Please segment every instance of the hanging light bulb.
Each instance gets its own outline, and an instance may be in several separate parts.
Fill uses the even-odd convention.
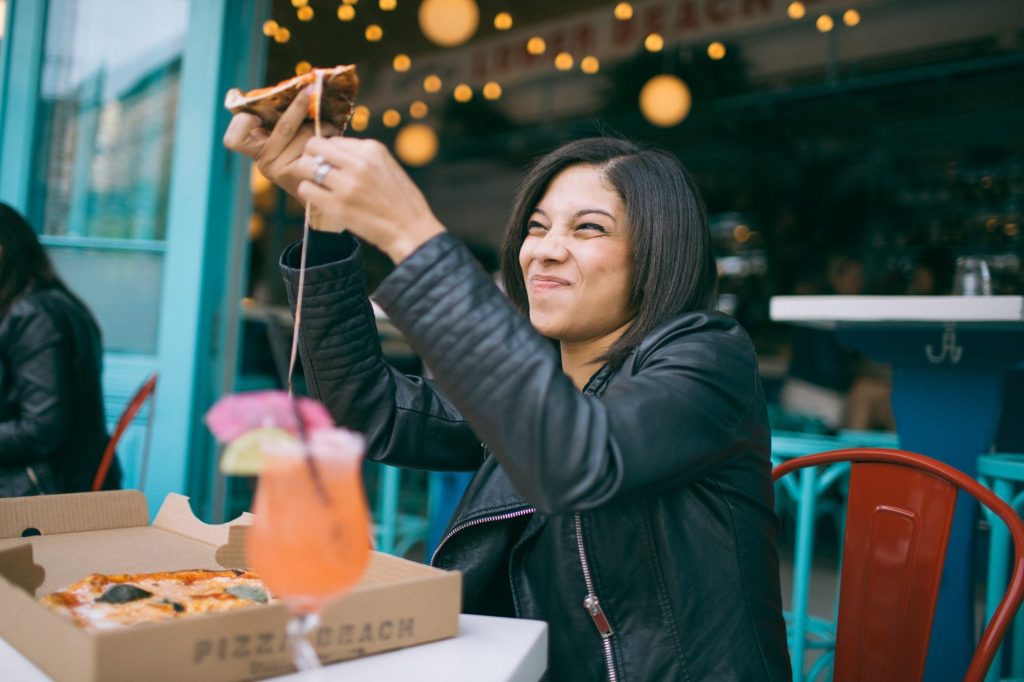
[[[794,1],[789,4],[787,8],[787,13],[790,18],[794,20],[802,19],[806,13],[806,7],[802,2]]]
[[[291,0],[292,6],[296,8],[301,8],[306,6],[309,4],[309,0]]]
[[[861,20],[861,15],[856,9],[849,9],[844,12],[843,17],[844,24],[850,27],[857,26]]]
[[[271,19],[264,22],[262,26],[262,31],[265,36],[269,37],[273,37],[279,26],[277,22]]]
[[[710,59],[715,60],[720,60],[724,58],[727,52],[725,45],[719,41],[715,41],[710,43],[707,49],[707,53]]]
[[[526,48],[528,53],[535,56],[542,55],[546,50],[546,44],[542,37],[534,36],[527,41]]]
[[[395,154],[402,162],[409,166],[420,167],[427,165],[436,157],[439,147],[438,136],[432,128],[422,123],[410,123],[400,129],[395,139]]]
[[[644,45],[647,50],[651,52],[660,52],[664,47],[664,39],[659,33],[651,33],[645,38]]]
[[[401,122],[401,115],[396,109],[387,109],[382,116],[382,121],[386,127],[391,128],[397,127]]]
[[[692,105],[692,95],[687,85],[679,78],[673,75],[664,74],[653,77],[645,83],[641,90],[639,98],[639,106],[644,117],[652,124],[656,126],[666,128],[674,126],[683,121],[689,113]]]
[[[444,47],[459,46],[469,40],[476,33],[479,23],[479,8],[475,0],[423,0],[419,8],[418,19],[422,32],[431,42]]]
[[[367,41],[372,42],[379,42],[383,36],[383,30],[378,24],[371,24],[366,27],[364,34]]]
[[[462,103],[468,102],[472,99],[473,93],[472,88],[468,85],[463,83],[456,86],[453,93],[455,101]]]
[[[314,12],[313,8],[307,5],[304,5],[297,9],[297,18],[301,21],[308,22],[312,20],[314,16]]]
[[[560,52],[555,58],[554,63],[557,70],[566,71],[572,69],[574,62],[572,55],[567,52]]]
[[[429,107],[425,102],[417,100],[411,103],[409,110],[410,117],[417,119],[425,118],[429,112]]]
[[[276,42],[281,44],[286,43],[290,40],[291,34],[290,30],[288,28],[279,26],[275,31],[274,35],[274,39]]]
[[[307,61],[303,60],[298,62],[295,66],[295,71],[296,75],[302,75],[307,73],[311,71],[312,65]]]
[[[824,33],[830,32],[834,27],[834,21],[831,16],[825,14],[818,17],[816,21],[816,27],[819,32]]]
[[[379,6],[381,10],[386,11],[392,11],[396,9],[397,5],[397,0],[379,0]]]
[[[506,12],[499,12],[494,19],[494,27],[498,30],[502,30],[502,31],[511,29],[513,25],[513,19],[510,13]]]
[[[346,22],[351,21],[355,18],[356,14],[355,8],[351,5],[347,4],[343,4],[338,7],[337,14],[338,19]]]
[[[411,60],[409,56],[405,54],[398,54],[393,59],[393,67],[396,72],[407,72],[411,67]]]
[[[628,2],[619,2],[614,8],[613,13],[616,19],[623,21],[628,21],[633,17],[634,11],[632,5]]]
[[[591,55],[583,58],[580,63],[581,70],[586,74],[594,74],[599,71],[600,65],[598,58]]]
[[[442,80],[437,75],[431,74],[424,78],[423,85],[424,90],[429,93],[436,93],[440,91],[442,87]]]
[[[496,100],[500,98],[502,94],[502,89],[500,84],[491,80],[483,86],[482,93],[485,99],[490,100]]]

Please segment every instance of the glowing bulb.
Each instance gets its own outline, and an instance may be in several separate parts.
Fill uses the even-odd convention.
[[[361,132],[366,130],[369,124],[369,116],[360,116],[354,113],[349,124],[354,131]]]
[[[386,127],[391,128],[397,127],[401,122],[401,115],[396,109],[387,109],[382,116],[382,121]]]
[[[355,8],[353,6],[346,4],[338,6],[337,15],[339,20],[347,22],[351,21],[355,18],[356,14]]]
[[[357,105],[353,111],[353,116],[359,116],[369,118],[371,113],[368,107],[364,105]]]
[[[499,83],[492,81],[487,83],[483,86],[482,93],[486,100],[496,100],[500,98],[502,94],[502,89]]]
[[[381,10],[386,11],[392,11],[396,9],[397,5],[397,0],[379,0],[379,6]]]
[[[423,0],[418,10],[418,22],[423,33],[431,42],[444,47],[459,46],[467,41],[476,33],[479,23],[479,9],[476,0]]]
[[[599,71],[600,65],[598,58],[594,56],[585,56],[580,63],[580,67],[583,72],[587,74],[594,74]]]
[[[645,38],[644,45],[647,50],[651,52],[656,52],[661,51],[664,47],[664,39],[659,33],[651,33]]]
[[[626,21],[632,18],[634,13],[632,5],[628,2],[619,2],[615,7],[613,11],[615,18],[621,21]]]
[[[314,9],[306,4],[298,9],[297,14],[298,19],[301,21],[307,22],[312,20],[314,16]]]
[[[665,128],[675,126],[685,119],[689,113],[692,105],[692,95],[687,85],[678,77],[671,75],[660,75],[652,78],[646,82],[640,92],[639,103],[642,114],[653,125]]]
[[[816,21],[816,26],[818,31],[824,33],[830,32],[834,27],[834,22],[830,15],[820,15]]]
[[[289,29],[285,27],[278,27],[275,31],[274,36],[274,40],[278,43],[286,43],[290,40],[291,34]]]
[[[404,164],[415,167],[420,167],[429,164],[437,155],[439,144],[437,135],[431,127],[421,123],[412,123],[403,127],[395,137],[395,154]]]
[[[802,19],[806,13],[806,8],[802,2],[797,1],[795,2],[791,2],[787,8],[787,13],[790,18],[794,20]]]
[[[291,0],[292,6],[296,8],[301,8],[307,6],[310,0]]]
[[[396,72],[405,72],[409,70],[411,66],[411,60],[407,54],[397,54],[393,60],[393,67]]]
[[[861,20],[861,15],[856,9],[849,9],[843,13],[843,20],[846,25],[852,27],[857,26]]]
[[[383,30],[378,24],[371,24],[366,27],[364,34],[367,41],[372,42],[377,42],[381,40],[383,36]]]
[[[529,39],[526,46],[527,52],[532,55],[542,55],[546,50],[546,44],[542,37],[534,36]]]
[[[342,0],[343,4],[350,5],[356,5],[358,2],[358,0]]]
[[[473,93],[472,88],[466,84],[458,84],[454,90],[454,97],[457,102],[464,103],[468,102],[472,99]]]
[[[725,46],[722,42],[715,41],[708,45],[707,52],[708,56],[713,60],[721,60],[726,55],[727,51]]]
[[[554,63],[557,70],[566,71],[570,70],[573,66],[574,61],[572,55],[567,52],[560,52],[555,58]]]
[[[303,60],[298,62],[295,66],[295,71],[296,75],[302,75],[307,73],[312,70],[312,65],[307,61]]]
[[[277,22],[273,20],[268,20],[263,23],[262,27],[262,31],[265,36],[270,37],[274,36],[279,26]]]
[[[512,28],[513,24],[513,17],[507,12],[499,12],[494,19],[494,27],[498,30],[508,30]]]
[[[410,117],[417,119],[421,119],[427,116],[429,112],[429,107],[425,102],[417,100],[411,103],[409,110]]]
[[[426,76],[423,82],[423,89],[429,93],[436,93],[440,91],[442,87],[442,80],[437,75],[431,74]]]

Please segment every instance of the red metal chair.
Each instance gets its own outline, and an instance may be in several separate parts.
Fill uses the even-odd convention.
[[[972,478],[943,463],[921,455],[894,449],[854,448],[793,458],[774,468],[774,480],[800,468],[851,461],[850,481],[842,564],[833,679],[839,682],[850,680],[903,681],[920,679],[923,674],[931,629],[958,488],[970,494],[1007,523],[1015,548],[1012,576],[1005,594],[979,641],[965,678],[966,682],[981,682],[1024,595],[1024,523],[1014,510]]]
[[[155,391],[158,376],[154,373],[148,377],[131,399],[122,413],[120,418],[102,456],[92,487],[93,491],[101,491],[116,452],[117,445],[134,418]],[[143,483],[145,468],[145,462],[142,463],[139,485],[140,489]],[[148,453],[143,453],[144,460]]]

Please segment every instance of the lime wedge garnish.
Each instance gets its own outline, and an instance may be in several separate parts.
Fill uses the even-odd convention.
[[[256,476],[262,471],[265,457],[265,447],[269,444],[286,442],[297,442],[297,437],[284,429],[270,427],[250,430],[230,443],[224,450],[220,463],[220,472],[226,475],[237,476]]]

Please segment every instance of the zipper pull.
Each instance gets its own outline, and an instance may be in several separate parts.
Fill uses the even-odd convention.
[[[612,629],[601,607],[596,595],[588,594],[583,601],[584,606],[592,618],[599,632],[603,638],[609,638],[613,633]]]

